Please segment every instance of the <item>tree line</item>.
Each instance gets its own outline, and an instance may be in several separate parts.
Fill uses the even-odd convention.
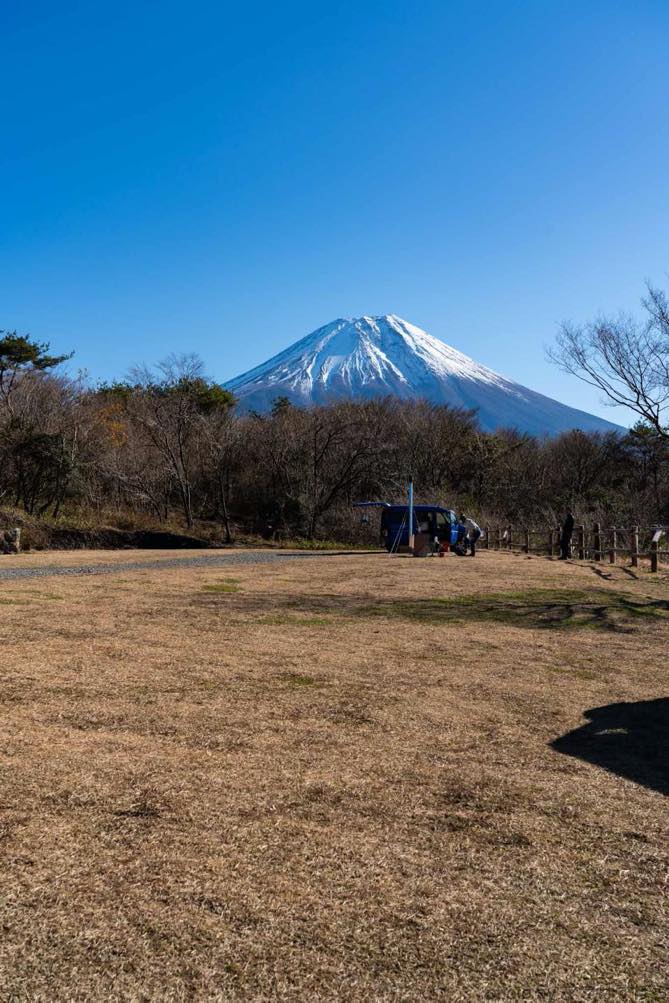
[[[510,429],[485,433],[472,411],[427,403],[385,399],[300,409],[279,398],[269,414],[238,414],[232,394],[207,377],[196,356],[171,357],[154,368],[137,367],[126,381],[95,386],[61,371],[67,357],[50,354],[49,346],[12,332],[0,333],[0,506],[45,519],[84,517],[101,525],[132,525],[132,520],[193,527],[220,527],[220,536],[230,542],[240,533],[355,541],[365,536],[351,503],[362,499],[401,500],[412,476],[420,499],[467,511],[481,520],[553,525],[568,507],[582,520],[648,525],[669,522],[669,435],[662,416],[669,380],[662,381],[669,351],[666,301],[656,291],[647,303],[652,318],[635,334],[627,321],[562,331],[554,354],[561,365],[636,409],[640,420],[628,434],[588,433],[576,430],[543,441]]]

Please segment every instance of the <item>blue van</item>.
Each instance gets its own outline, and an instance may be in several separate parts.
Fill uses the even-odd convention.
[[[445,543],[455,550],[465,535],[465,527],[459,524],[454,511],[436,505],[416,504],[413,510],[413,534],[424,533],[428,534],[431,540],[437,539],[441,543]],[[389,552],[395,550],[400,546],[408,546],[410,533],[408,522],[409,516],[409,508],[407,504],[392,505],[386,502],[356,502],[356,507],[366,508],[377,507],[382,509],[381,520],[381,543]]]

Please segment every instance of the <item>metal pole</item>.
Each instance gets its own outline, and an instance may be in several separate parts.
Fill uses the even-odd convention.
[[[409,507],[409,546],[413,552],[415,544],[414,529],[414,497],[413,480],[410,480],[409,485],[408,497]]]

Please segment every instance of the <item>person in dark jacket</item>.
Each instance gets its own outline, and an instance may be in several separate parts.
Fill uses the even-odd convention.
[[[574,527],[574,518],[572,512],[568,511],[562,527],[560,541],[560,560],[566,560],[570,557],[571,543]]]

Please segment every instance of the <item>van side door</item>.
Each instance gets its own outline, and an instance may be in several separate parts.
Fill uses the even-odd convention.
[[[440,512],[435,512],[435,533],[440,543],[452,543],[451,524],[447,514]]]

